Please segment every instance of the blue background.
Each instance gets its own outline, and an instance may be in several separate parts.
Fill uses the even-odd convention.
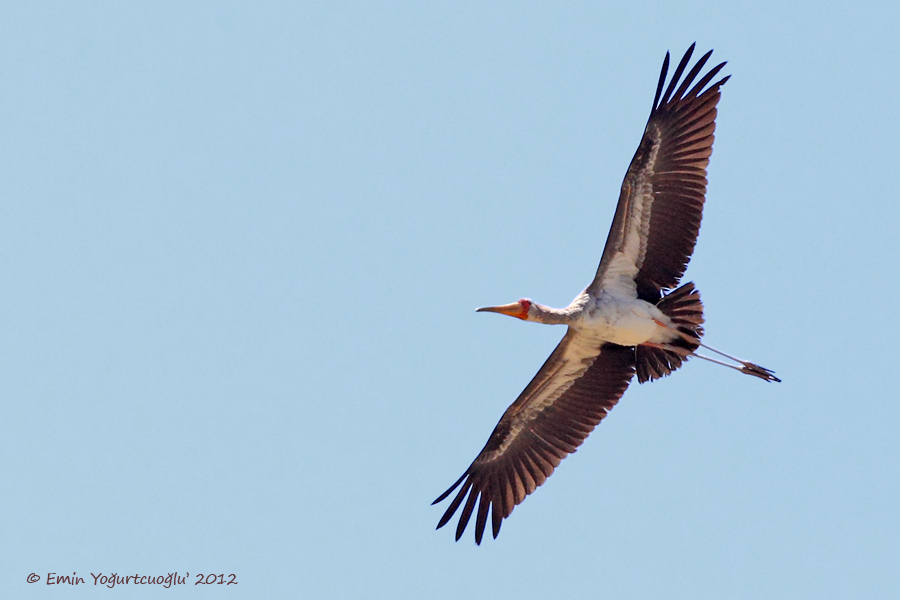
[[[165,594],[195,598],[195,573],[236,573],[239,586],[216,586],[217,594],[251,598],[849,598],[900,598],[900,404],[896,390],[900,239],[897,174],[900,14],[895,2],[730,2],[304,2],[4,3],[0,15],[0,593],[11,598],[108,594],[25,583],[28,573],[129,574],[192,573],[189,584]],[[646,121],[664,53],[679,56],[695,40],[734,75],[723,89],[703,227],[688,275],[704,295],[708,343],[776,370],[785,382],[771,385],[698,360],[655,384],[634,385],[583,447],[506,521],[499,538],[475,547],[471,530],[456,544],[450,528],[433,531],[443,509],[429,505],[473,460],[502,413],[551,352],[564,330],[474,312],[475,307],[527,298],[563,307],[591,280],[603,248],[622,178]],[[159,587],[131,585],[117,597],[160,595]]]

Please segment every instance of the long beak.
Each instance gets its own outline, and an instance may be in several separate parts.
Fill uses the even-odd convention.
[[[482,307],[475,310],[477,312],[491,312],[503,314],[521,319],[525,319],[527,315],[527,310],[518,302],[497,306]]]

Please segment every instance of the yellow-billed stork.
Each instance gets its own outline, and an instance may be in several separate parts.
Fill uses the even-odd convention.
[[[463,505],[455,536],[459,541],[477,504],[475,540],[481,542],[490,510],[493,536],[497,538],[503,519],[551,475],[562,459],[575,450],[617,402],[636,373],[641,384],[669,374],[693,355],[768,381],[780,381],[772,371],[701,344],[703,309],[698,291],[691,282],[677,287],[696,244],[707,186],[706,171],[711,156],[720,89],[730,76],[709,84],[725,65],[724,61],[696,80],[713,51],[701,57],[682,80],[695,46],[691,44],[664,90],[670,57],[664,59],[648,123],[624,179],[613,221],[596,275],[588,287],[566,308],[555,309],[524,299],[514,303],[477,309],[542,323],[568,325],[566,335],[524,391],[505,412],[479,455],[455,484],[434,501],[436,505],[462,485],[437,525],[441,529]],[[701,346],[736,364],[697,354]]]

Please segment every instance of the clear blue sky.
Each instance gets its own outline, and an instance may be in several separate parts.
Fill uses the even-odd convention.
[[[236,573],[239,585],[217,588],[234,598],[900,598],[900,397],[896,389],[900,243],[897,181],[900,80],[900,13],[895,2],[753,2],[380,2],[3,3],[0,18],[0,591],[3,597],[156,596],[158,588],[63,590],[25,582],[29,573],[127,574]],[[707,342],[776,370],[785,382],[773,385],[695,360],[666,380],[632,388],[581,448],[505,522],[500,538],[475,546],[471,531],[457,544],[450,529],[433,531],[443,509],[429,504],[465,470],[502,414],[554,347],[564,330],[473,311],[524,297],[563,307],[589,282],[599,261],[621,181],[646,121],[664,53],[679,55],[694,41],[727,65],[703,228],[686,280],[695,281],[707,305]],[[202,592],[187,585],[165,593],[192,599]]]

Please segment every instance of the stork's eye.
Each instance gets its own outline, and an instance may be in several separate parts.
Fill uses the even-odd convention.
[[[519,303],[523,308],[526,312],[531,309],[530,308],[532,303],[530,300],[526,299],[521,299],[520,298]]]

